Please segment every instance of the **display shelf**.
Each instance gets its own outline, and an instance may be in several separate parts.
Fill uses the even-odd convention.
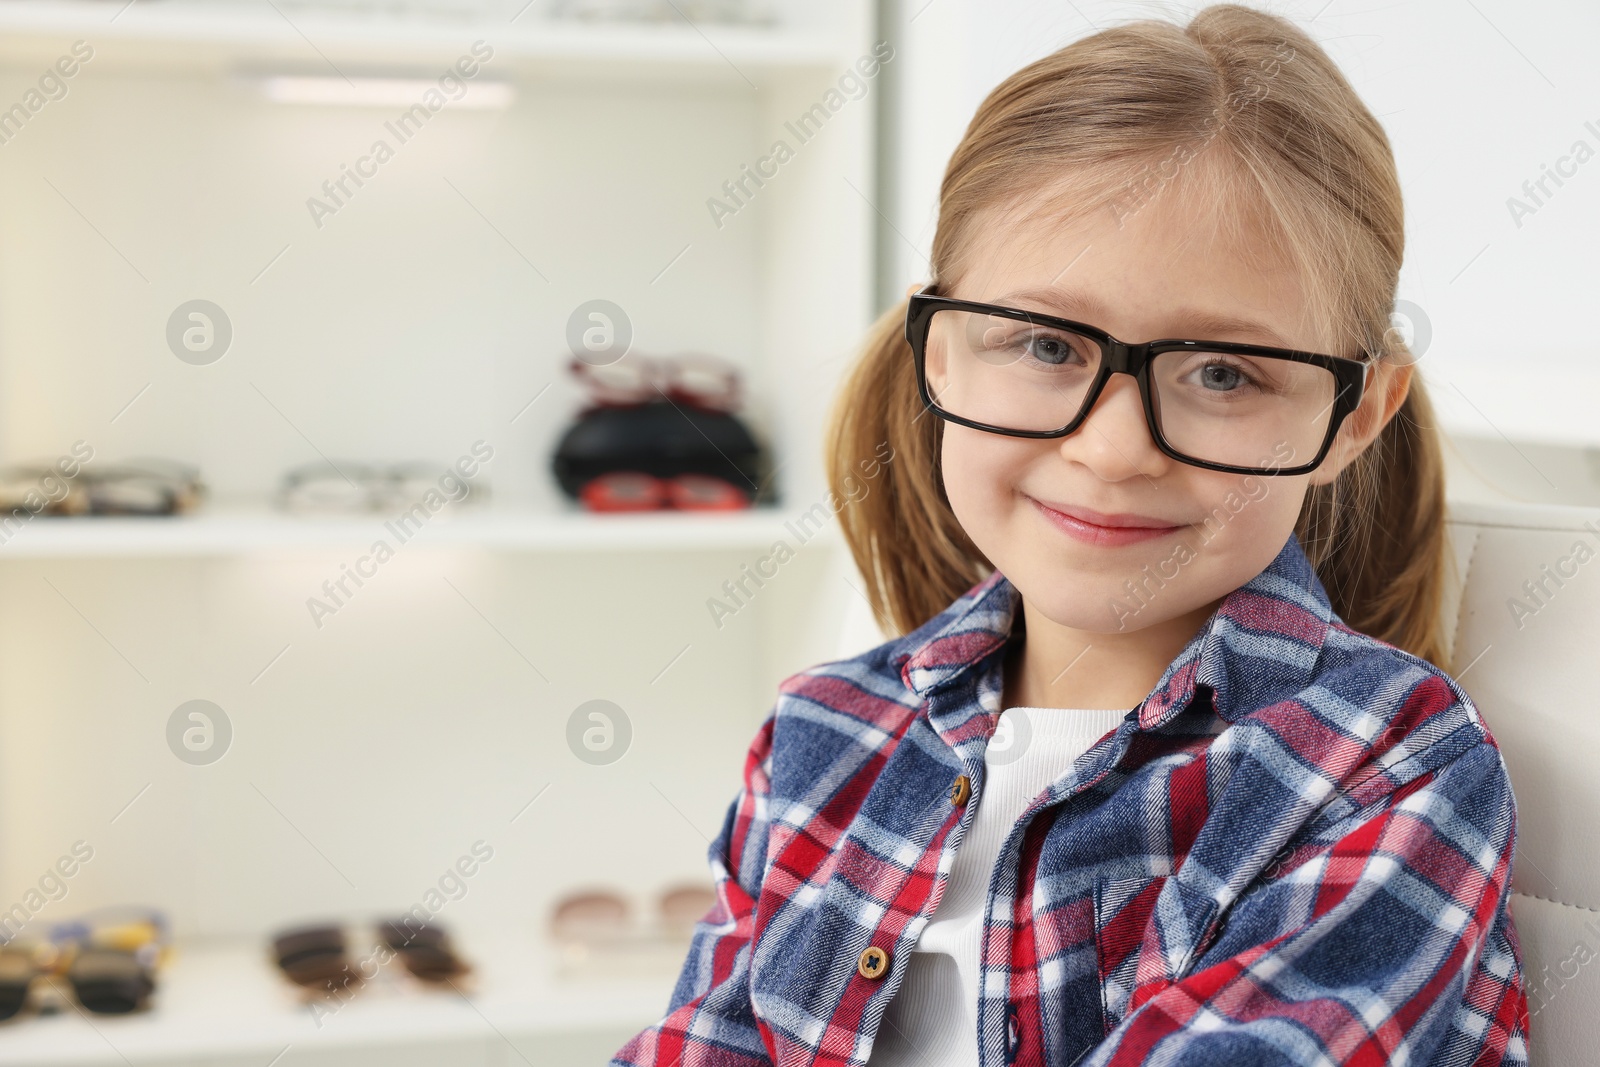
[[[181,517],[37,517],[20,524],[0,547],[0,560],[30,558],[199,556],[368,546],[381,537],[393,545],[414,543],[448,548],[546,552],[764,549],[781,537],[792,546],[820,537],[837,541],[837,526],[830,520],[819,528],[815,514],[802,525],[796,511],[767,507],[724,513],[655,512],[600,515],[576,510],[544,513],[485,510],[439,514],[419,529],[404,527],[409,537],[399,538],[390,515],[306,517],[258,508],[216,508]]]
[[[508,62],[545,73],[637,79],[678,76],[743,83],[748,72],[836,66],[849,59],[831,39],[805,27],[704,24],[589,23],[540,17],[532,10],[518,16],[517,5],[506,10],[434,9],[403,17],[337,12],[288,3],[176,0],[12,0],[0,6],[0,59],[51,62],[67,42],[82,38],[96,48],[95,66],[150,66],[165,69],[211,69],[296,62],[327,72],[327,64],[452,64],[470,41],[484,39],[495,49],[497,68]]]
[[[270,930],[284,913],[376,913],[417,893],[416,865],[457,853],[499,809],[509,818],[550,782],[555,808],[525,849],[506,846],[502,885],[475,905],[524,918],[587,886],[685,878],[703,870],[704,834],[724,812],[755,719],[787,676],[834,656],[851,573],[827,493],[824,435],[835,389],[873,319],[874,127],[885,74],[840,99],[841,75],[873,51],[873,6],[842,0],[788,0],[782,28],[554,23],[510,0],[495,15],[382,20],[314,13],[294,0],[8,0],[0,5],[0,64],[12,82],[0,110],[23,99],[78,38],[95,56],[6,146],[7,239],[0,243],[0,446],[10,461],[49,460],[82,438],[99,457],[174,456],[201,467],[213,494],[201,512],[176,519],[32,517],[0,537],[6,632],[0,635],[0,873],[13,901],[93,816],[96,883],[72,887],[84,905],[132,897],[160,902],[187,938]],[[563,1067],[600,1062],[666,1009],[672,977],[564,979],[497,938],[461,937],[483,980],[471,999],[374,988],[318,1027],[264,960],[264,934],[246,943],[191,940],[170,966],[153,1010],[133,1017],[31,1016],[0,1025],[0,1064],[191,1067]],[[626,308],[640,352],[713,351],[739,361],[781,506],[740,512],[598,515],[570,509],[551,483],[549,455],[571,414],[560,393],[526,407],[563,370],[574,309],[600,297]],[[368,551],[395,515],[293,516],[271,506],[284,471],[329,456],[450,458],[481,437],[494,442],[493,499],[443,508],[353,610],[318,632],[299,599]],[[276,74],[434,80],[480,37],[496,50],[477,83],[506,82],[504,110],[449,108],[331,218],[307,213],[308,198],[384,131],[382,109],[272,102],[256,83]],[[175,760],[159,730],[179,701],[215,698],[238,723],[237,747],[210,769]],[[579,702],[604,697],[638,714],[634,749],[615,767],[579,762],[558,737]],[[163,328],[181,300],[215,300],[236,327],[226,358],[200,367],[171,352]],[[781,540],[809,543],[735,620],[708,613],[707,602]],[[781,137],[795,154],[730,220],[706,207]],[[306,841],[358,874],[359,889],[296,865],[319,862]],[[802,140],[788,125],[822,107]],[[829,313],[795,317],[797,299]],[[399,831],[375,840],[374,818]]]
[[[263,943],[239,940],[178,944],[148,1011],[127,1016],[86,1015],[70,1010],[49,1016],[23,1015],[0,1028],[0,1062],[31,1067],[189,1062],[287,1065],[335,1057],[346,1062],[413,1062],[404,1052],[425,1047],[430,1063],[541,1062],[540,1048],[548,1042],[617,1042],[662,1017],[676,973],[658,965],[626,976],[563,978],[552,946],[545,942],[498,937],[492,945],[468,953],[477,973],[461,990],[425,988],[405,974],[398,960],[386,964],[375,980],[342,1000],[320,1001],[314,1011],[272,967]]]

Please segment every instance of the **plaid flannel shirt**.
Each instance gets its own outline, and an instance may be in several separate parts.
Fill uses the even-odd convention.
[[[1034,799],[1003,842],[986,895],[975,1040],[980,1065],[1525,1064],[1528,1016],[1520,948],[1508,906],[1516,807],[1500,751],[1467,695],[1440,668],[1344,625],[1293,535],[1272,564],[1224,599],[1139,706]],[[698,925],[664,1018],[630,1040],[613,1066],[865,1065],[885,1008],[940,897],[974,803],[982,803],[985,747],[1001,712],[1003,660],[1021,597],[996,571],[919,629],[851,659],[819,665],[786,679],[749,752],[740,790],[708,854],[719,900]],[[888,964],[870,978],[857,963],[870,945],[884,951]],[[969,777],[971,801],[958,805],[957,775]]]

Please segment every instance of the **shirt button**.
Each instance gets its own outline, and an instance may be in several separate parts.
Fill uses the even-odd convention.
[[[890,957],[886,951],[876,946],[870,946],[862,952],[858,960],[858,971],[863,977],[874,980],[881,978],[888,968]]]
[[[954,806],[961,807],[967,803],[971,795],[971,782],[969,777],[965,775],[959,775],[953,782],[950,792],[950,801]]]

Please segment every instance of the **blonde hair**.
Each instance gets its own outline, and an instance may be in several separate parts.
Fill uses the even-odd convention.
[[[960,275],[976,219],[1037,204],[1043,174],[1072,181],[1072,211],[1109,208],[1125,216],[1161,194],[1203,157],[1205,176],[1234,209],[1210,217],[1235,221],[1255,208],[1272,244],[1308,283],[1307,306],[1317,328],[1339,345],[1397,362],[1413,359],[1391,322],[1404,242],[1402,198],[1388,137],[1332,61],[1306,34],[1284,18],[1225,3],[1201,10],[1186,26],[1155,20],[1136,21],[1088,36],[1014,73],[985,98],[952,156],[943,179],[932,255],[933,279],[946,289]],[[938,465],[943,420],[924,412],[904,331],[905,299],[877,320],[834,408],[826,436],[829,484],[838,495],[887,443],[894,457],[877,472],[878,485],[838,514],[880,627],[899,634],[917,628],[994,569],[962,530],[944,493]],[[1445,667],[1447,640],[1440,615],[1447,558],[1442,460],[1432,410],[1419,377],[1413,376],[1406,401],[1374,441],[1329,484],[1311,486],[1294,529],[1339,615],[1352,627]]]

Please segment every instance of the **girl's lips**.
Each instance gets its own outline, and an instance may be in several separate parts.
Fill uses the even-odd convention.
[[[1082,508],[1070,507],[1070,512],[1046,505],[1030,497],[1031,501],[1042,515],[1064,532],[1080,542],[1107,547],[1114,547],[1137,543],[1171,535],[1188,527],[1182,525],[1167,525],[1160,520],[1144,516],[1125,514],[1110,515]]]

